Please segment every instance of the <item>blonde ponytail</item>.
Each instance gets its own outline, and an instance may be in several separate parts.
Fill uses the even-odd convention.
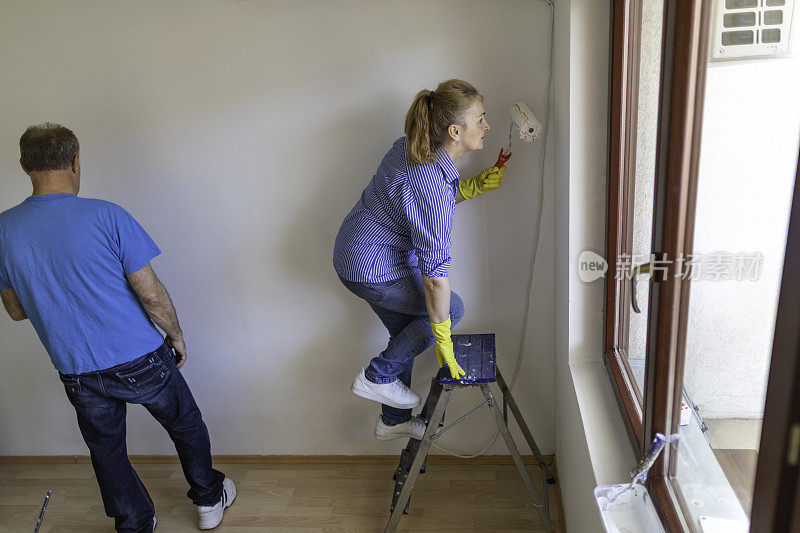
[[[474,86],[462,80],[452,79],[440,83],[435,91],[421,90],[415,97],[405,117],[405,132],[407,139],[407,156],[413,162],[419,164],[435,162],[435,150],[445,141],[448,129],[451,124],[465,126],[464,115],[476,98],[484,99]]]

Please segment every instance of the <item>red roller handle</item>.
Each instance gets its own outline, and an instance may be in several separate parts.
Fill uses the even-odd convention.
[[[498,169],[504,166],[506,162],[510,159],[512,153],[510,150],[507,154],[503,152],[503,148],[501,147],[499,155],[497,161],[494,166],[498,168]]]

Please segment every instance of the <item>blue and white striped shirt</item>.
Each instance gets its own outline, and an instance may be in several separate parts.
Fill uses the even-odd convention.
[[[418,165],[406,159],[406,138],[402,137],[395,142],[381,163],[376,173],[352,210],[343,221],[335,242],[333,264],[339,276],[349,281],[360,282],[384,282],[411,275],[416,268],[429,277],[446,277],[450,266],[451,232],[454,218],[455,196],[459,174],[448,154],[440,148],[436,150],[436,163]]]

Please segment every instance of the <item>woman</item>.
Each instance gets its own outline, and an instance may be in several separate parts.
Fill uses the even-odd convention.
[[[357,395],[384,404],[375,428],[375,437],[384,440],[402,437],[423,438],[425,423],[411,416],[411,409],[419,405],[422,399],[409,388],[414,358],[435,343],[435,352],[440,367],[446,363],[453,378],[465,374],[454,358],[450,329],[463,317],[464,307],[461,298],[451,291],[448,276],[454,204],[500,187],[504,168],[489,167],[473,178],[461,180],[453,163],[467,152],[482,149],[485,132],[491,128],[485,118],[483,98],[473,86],[465,81],[453,79],[441,83],[435,91],[423,90],[417,94],[405,118],[405,137],[398,139],[383,159],[376,173],[355,206],[343,222],[336,239],[333,264],[344,285],[357,296],[365,300],[387,328],[390,338],[387,348],[377,356],[356,377],[351,390]]]

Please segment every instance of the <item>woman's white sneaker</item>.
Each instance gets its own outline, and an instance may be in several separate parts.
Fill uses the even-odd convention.
[[[421,397],[415,393],[398,379],[390,383],[382,384],[372,383],[365,376],[363,367],[360,372],[356,377],[350,390],[355,394],[364,398],[379,402],[386,405],[400,409],[410,409],[418,406],[421,402]]]
[[[374,435],[376,439],[383,440],[388,440],[407,437],[414,438],[418,440],[422,440],[426,429],[426,425],[420,418],[414,417],[404,423],[398,424],[391,426],[384,423],[381,415],[379,415],[375,426]]]
[[[199,522],[199,528],[202,530],[212,529],[218,526],[222,521],[225,509],[231,505],[236,497],[236,489],[234,484],[227,476],[223,481],[223,493],[219,502],[212,506],[198,506]]]

